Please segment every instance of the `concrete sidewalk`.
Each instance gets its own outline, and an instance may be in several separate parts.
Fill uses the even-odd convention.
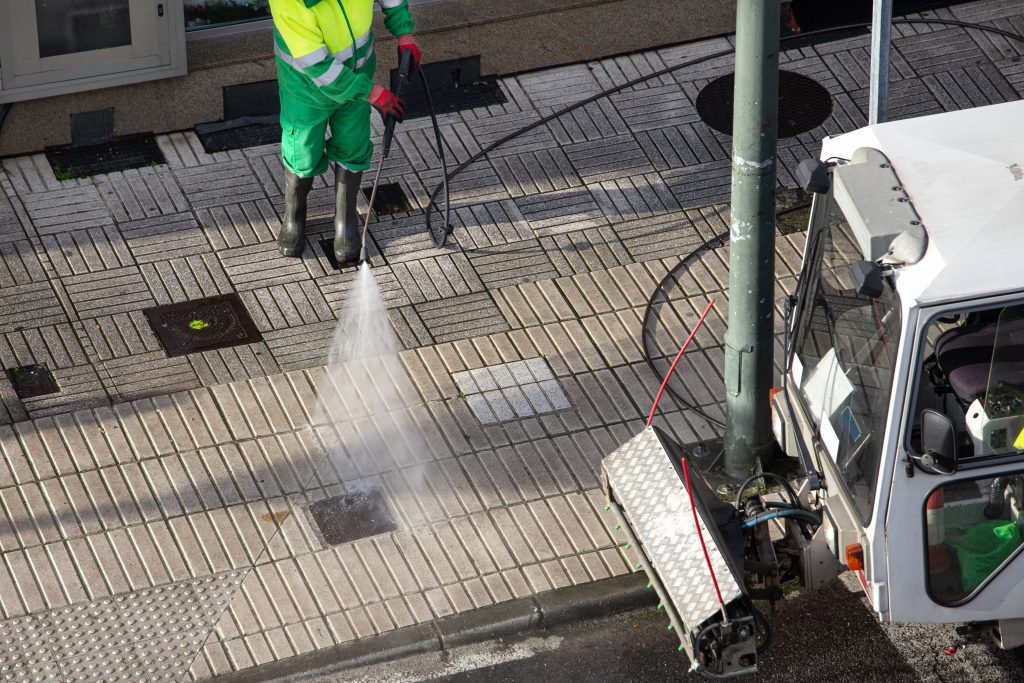
[[[392,451],[365,472],[333,448],[347,428],[318,418],[316,387],[323,386],[325,354],[355,273],[332,271],[318,242],[330,232],[331,191],[320,178],[311,197],[312,234],[303,260],[281,258],[273,241],[283,204],[278,149],[271,146],[207,155],[192,132],[160,137],[167,165],[59,182],[42,155],[5,159],[0,177],[0,357],[6,369],[45,362],[61,387],[55,394],[20,400],[6,377],[0,383],[0,674],[7,680],[194,680],[236,672],[483,607],[625,574],[632,569],[603,512],[597,476],[600,459],[640,429],[659,379],[646,362],[640,330],[646,304],[658,281],[693,248],[728,229],[729,138],[704,125],[693,104],[703,85],[731,69],[731,59],[720,59],[653,80],[572,113],[502,147],[452,183],[456,238],[445,250],[432,246],[418,212],[381,217],[372,223],[374,270],[402,345],[406,404],[393,408],[418,425],[429,452],[425,463],[409,463]],[[896,118],[1017,99],[1024,91],[1024,45],[959,27],[899,26],[894,45],[892,107]],[[456,163],[499,137],[558,108],[640,74],[730,46],[721,39],[502,79],[505,104],[442,116],[443,133]],[[720,420],[722,338],[726,314],[727,247],[707,251],[682,279],[652,333],[660,356],[672,354],[710,296],[717,308],[681,367],[688,400]],[[780,187],[792,188],[795,164],[816,153],[820,137],[865,125],[868,37],[862,36],[783,52],[782,68],[812,77],[832,95],[832,112],[821,126],[780,142]],[[141,311],[150,307],[236,292],[263,338],[257,343],[169,358]],[[311,504],[351,492],[358,481],[380,491],[396,530],[332,546],[310,515]],[[403,123],[383,174],[421,207],[440,177],[427,119]],[[1024,32],[1024,9],[1017,2],[985,0],[938,14]],[[716,436],[714,424],[665,402],[660,422],[682,442]],[[779,237],[779,295],[796,281],[802,234]],[[379,429],[372,416],[360,417],[358,428]]]

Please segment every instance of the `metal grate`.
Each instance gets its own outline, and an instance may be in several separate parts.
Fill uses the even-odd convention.
[[[412,211],[413,207],[400,184],[396,183],[379,184],[372,209],[377,216],[400,214]],[[369,200],[373,188],[363,188],[364,196]]]
[[[55,393],[60,390],[53,375],[45,364],[33,364],[10,369],[6,371],[18,397],[24,399]]]
[[[825,88],[811,78],[789,71],[779,71],[779,84],[778,138],[792,137],[811,130],[822,124],[832,112],[832,98]],[[727,74],[708,83],[697,96],[696,109],[703,122],[718,132],[731,135],[733,118],[734,74]]]
[[[85,146],[65,146],[46,149],[45,154],[58,180],[65,180],[167,163],[152,134],[119,137],[104,143]]]
[[[150,308],[143,311],[151,327],[169,356],[172,357],[261,341],[262,337],[237,294],[231,294]]]
[[[205,151],[210,154],[219,152],[277,143],[281,142],[281,128],[279,123],[266,117],[252,118],[248,117],[228,122],[219,122],[211,124],[200,124],[195,127],[196,133]]]
[[[114,108],[105,109],[70,114],[72,147],[79,147],[95,145],[111,141],[114,136]]]
[[[337,545],[393,531],[397,528],[392,520],[386,504],[380,491],[375,488],[365,492],[359,492],[318,501],[309,505],[309,511],[327,545]]]
[[[495,78],[480,76],[480,56],[464,58],[420,65],[428,84],[436,114],[449,113],[506,103],[507,98]],[[422,89],[421,79],[418,74],[411,79],[403,94],[405,105],[405,119],[412,119],[429,115],[426,97]],[[392,87],[396,83],[397,70],[391,70]]]

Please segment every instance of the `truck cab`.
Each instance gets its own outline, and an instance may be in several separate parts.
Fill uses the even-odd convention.
[[[871,126],[824,140],[819,163],[805,167],[808,189],[814,193],[802,270],[787,318],[783,390],[772,398],[773,428],[782,450],[802,461],[810,482],[806,489],[810,508],[823,511],[821,532],[838,565],[853,569],[879,617],[884,621],[981,624],[1006,648],[1024,644],[1024,361],[1024,143],[1017,129],[1024,114],[1023,101]]]

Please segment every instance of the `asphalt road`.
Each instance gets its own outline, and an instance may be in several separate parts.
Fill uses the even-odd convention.
[[[1024,681],[1024,652],[1005,652],[987,644],[968,644],[951,658],[943,653],[955,636],[951,626],[896,626],[879,624],[860,595],[847,581],[841,580],[820,591],[790,596],[773,617],[775,640],[768,652],[760,659],[760,675],[745,680],[770,681],[937,681],[958,683]],[[316,677],[321,683],[413,683],[511,683],[543,681],[638,682],[709,680],[689,672],[689,660],[675,649],[679,641],[666,629],[667,619],[660,611],[647,609],[504,641],[497,641]]]

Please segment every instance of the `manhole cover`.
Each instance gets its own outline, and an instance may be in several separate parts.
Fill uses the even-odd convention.
[[[169,357],[261,341],[262,337],[237,294],[220,296],[145,309],[143,312]]]
[[[410,212],[413,208],[400,184],[396,183],[380,184],[374,200],[373,210],[378,215],[391,215]],[[364,194],[368,201],[372,192],[372,188],[363,188]]]
[[[7,374],[15,389],[17,396],[22,399],[37,397],[58,392],[59,388],[53,375],[45,364],[34,364],[6,370]]]
[[[337,545],[396,530],[396,526],[391,519],[386,504],[380,491],[375,489],[365,492],[354,493],[318,501],[310,505],[309,510],[321,533],[325,542],[330,545]]]
[[[832,102],[828,91],[813,79],[794,72],[779,71],[779,82],[778,137],[783,138],[792,137],[815,128],[824,122],[832,112]],[[714,130],[731,135],[733,118],[734,74],[729,74],[711,81],[699,93],[696,102],[696,109],[702,120]]]

